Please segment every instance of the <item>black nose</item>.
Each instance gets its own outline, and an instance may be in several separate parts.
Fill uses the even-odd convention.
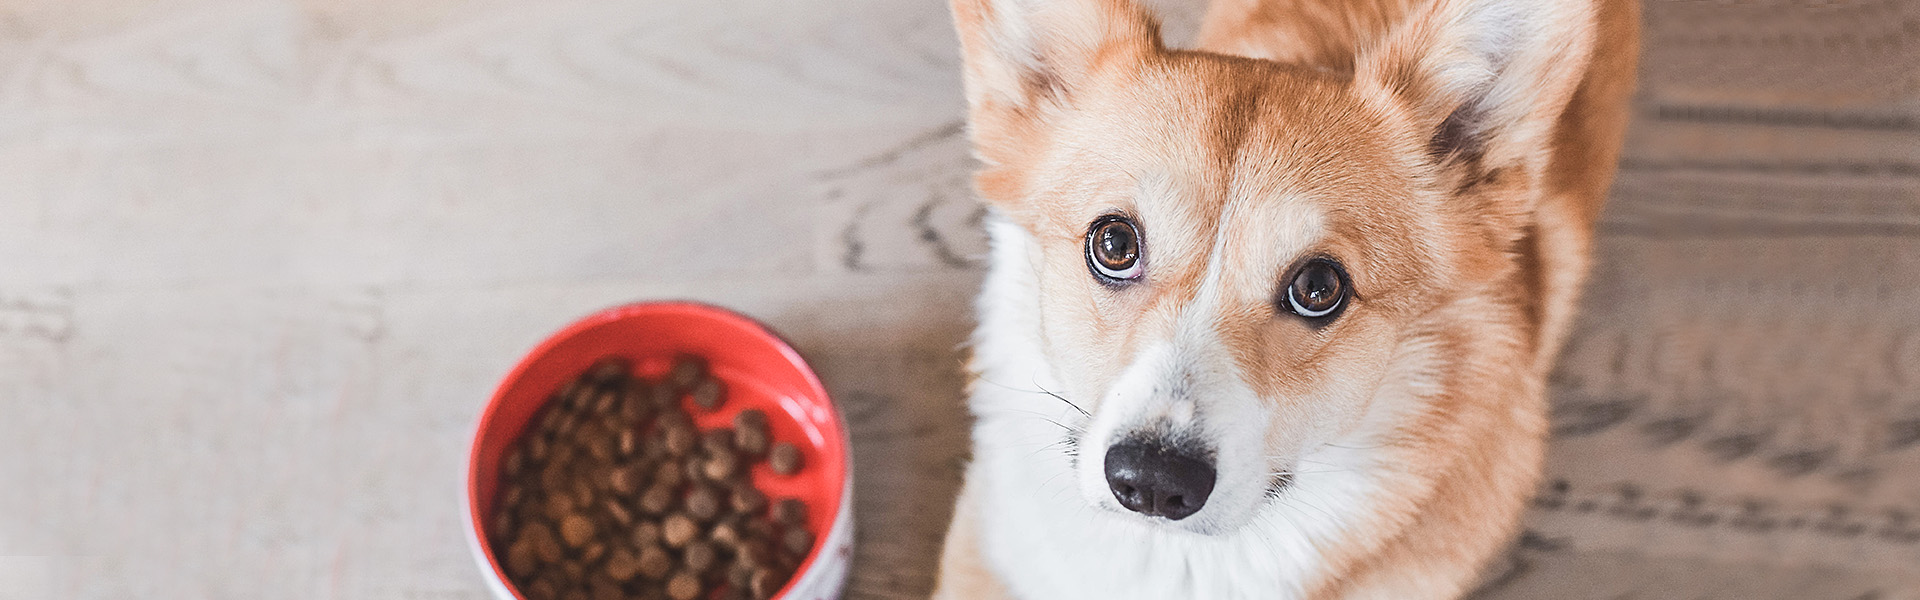
[[[1105,474],[1111,490],[1118,501],[1128,509],[1142,514],[1180,520],[1195,513],[1203,507],[1215,484],[1216,471],[1208,462],[1158,443],[1128,441],[1109,447],[1105,461]]]

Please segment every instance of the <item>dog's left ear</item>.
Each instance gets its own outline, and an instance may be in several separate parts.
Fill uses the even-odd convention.
[[[1512,167],[1541,168],[1556,124],[1585,72],[1593,43],[1595,10],[1591,0],[1436,0],[1415,10],[1377,46],[1362,54],[1357,63],[1356,82],[1391,96],[1408,110],[1417,126],[1430,133],[1428,152],[1449,168],[1478,171],[1462,175],[1469,178]]]

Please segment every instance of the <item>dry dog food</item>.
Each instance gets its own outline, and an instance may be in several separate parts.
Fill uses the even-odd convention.
[[[725,404],[725,388],[696,357],[681,357],[662,381],[650,381],[634,376],[629,362],[605,358],[557,392],[502,461],[500,490],[487,532],[511,582],[530,600],[701,599],[767,599],[780,589],[814,545],[814,535],[805,528],[807,506],[797,498],[769,499],[748,477],[750,465],[764,459],[777,474],[788,477],[802,469],[799,449],[790,443],[772,441],[766,414],[756,409],[736,413],[730,428],[700,431],[683,407],[683,398],[702,411],[715,411]]]

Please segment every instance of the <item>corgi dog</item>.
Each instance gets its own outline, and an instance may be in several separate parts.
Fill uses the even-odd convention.
[[[1152,17],[1129,0],[951,0],[963,53],[978,193],[989,206],[990,269],[979,298],[970,390],[974,446],[943,553],[935,598],[1434,599],[1462,596],[1486,561],[1509,542],[1543,465],[1546,376],[1566,331],[1588,263],[1593,227],[1614,171],[1628,113],[1637,53],[1638,12],[1635,0],[1214,0],[1193,51],[1167,48]]]

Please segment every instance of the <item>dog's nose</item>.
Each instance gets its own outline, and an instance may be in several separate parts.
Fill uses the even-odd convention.
[[[1216,471],[1207,461],[1193,457],[1161,444],[1129,441],[1109,447],[1105,460],[1105,474],[1111,490],[1117,500],[1127,509],[1150,516],[1159,516],[1178,521],[1202,509],[1215,484]]]

